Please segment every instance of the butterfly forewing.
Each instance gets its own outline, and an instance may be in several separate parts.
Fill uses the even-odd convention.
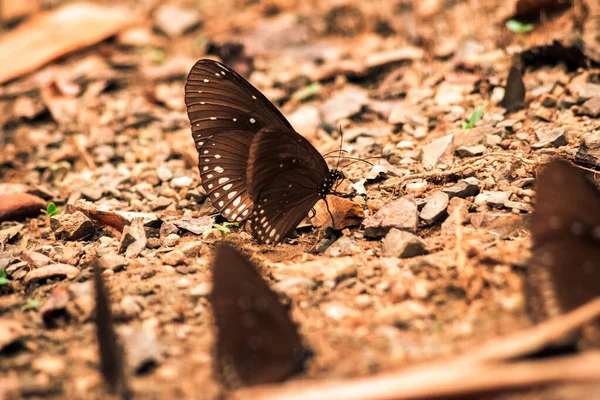
[[[545,166],[538,175],[535,211],[532,218],[532,256],[526,285],[526,294],[529,311],[536,320],[542,320],[573,309],[600,295],[600,193],[581,171],[565,161],[555,160]]]
[[[192,133],[198,152],[208,137],[233,130],[244,130],[255,133],[265,126],[278,126],[292,128],[288,122],[271,102],[246,80],[234,71],[221,63],[212,60],[204,59],[198,61],[193,67],[188,76],[185,89],[185,99],[188,115],[192,128]]]
[[[265,128],[254,137],[251,146],[247,173],[248,179],[247,186],[255,204],[250,221],[250,227],[255,237],[262,243],[278,243],[290,233],[302,220],[318,200],[329,175],[329,170],[323,158],[313,146],[303,137],[295,132],[283,129]]]
[[[296,327],[274,293],[256,270],[249,260],[229,245],[222,245],[217,248],[216,256],[213,265],[213,289],[211,298],[214,316],[218,332],[216,346],[216,362],[218,373],[228,386],[233,386],[261,384],[281,381],[302,369],[304,360],[298,357],[303,353],[303,347]]]

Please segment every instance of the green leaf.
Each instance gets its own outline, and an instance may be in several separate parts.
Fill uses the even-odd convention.
[[[238,222],[225,222],[221,224],[213,224],[213,228],[220,231],[224,233],[229,233],[232,231],[228,228],[233,226],[238,228],[239,224]]]
[[[514,19],[512,19],[506,22],[506,28],[513,32],[518,33],[526,33],[531,31],[535,28],[533,24],[525,24],[521,22]]]
[[[322,87],[318,82],[316,82],[296,91],[292,96],[295,99],[299,101],[305,100],[317,94],[321,91]]]
[[[59,208],[56,207],[55,203],[51,202],[47,205],[47,207],[46,212],[49,217],[59,214],[61,212]]]
[[[4,270],[0,270],[0,285],[6,285],[8,283],[6,271]]]
[[[26,304],[24,304],[21,308],[21,312],[22,312],[31,311],[29,310],[37,311],[39,308],[41,304],[39,301],[32,299],[27,299]]]
[[[482,106],[478,108],[477,108],[472,114],[468,122],[463,122],[461,126],[461,129],[472,129],[476,123],[478,121],[482,118],[485,107],[486,106]]]

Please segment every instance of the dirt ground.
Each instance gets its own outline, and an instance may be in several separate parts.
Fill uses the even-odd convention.
[[[104,272],[119,332],[126,349],[135,399],[214,399],[225,391],[212,372],[214,331],[209,300],[213,242],[226,238],[237,243],[255,262],[289,308],[305,342],[315,352],[302,379],[333,379],[363,376],[462,353],[479,343],[532,325],[525,312],[522,282],[529,256],[528,220],[535,200],[535,176],[539,166],[555,155],[574,160],[581,155],[582,143],[600,132],[600,6],[591,0],[532,19],[533,31],[520,33],[506,27],[516,13],[516,1],[291,1],[139,1],[101,2],[108,9],[125,6],[131,22],[95,45],[75,48],[55,60],[0,85],[0,194],[26,192],[58,206],[60,213],[52,217],[45,213],[19,222],[7,221],[0,224],[0,270],[6,273],[0,291],[0,384],[18,386],[16,398],[104,398],[93,322],[92,257],[105,257]],[[199,184],[197,157],[184,104],[185,77],[196,60],[206,57],[219,59],[251,80],[322,154],[339,148],[341,126],[344,150],[373,164],[341,162],[360,219],[350,218],[337,230],[314,228],[308,219],[291,238],[276,246],[258,245],[244,229],[223,225]],[[124,244],[119,230],[96,222],[71,232],[65,219],[74,208],[118,212],[128,225],[134,217],[143,217],[142,248]],[[519,54],[526,94],[524,106],[510,111],[500,106],[510,68]],[[403,220],[396,227],[420,237],[417,254],[401,253],[376,212],[393,204],[389,220]],[[592,398],[586,387],[553,387],[506,395],[501,398]],[[463,126],[482,105],[484,114],[470,126]],[[4,25],[3,36],[19,28],[18,21]],[[71,2],[54,1],[44,6],[51,10]],[[420,217],[403,218],[416,206]],[[541,12],[525,10],[528,18]]]

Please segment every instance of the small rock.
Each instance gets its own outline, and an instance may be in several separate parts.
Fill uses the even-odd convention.
[[[413,282],[409,289],[409,294],[411,298],[418,300],[423,300],[427,299],[430,295],[432,291],[432,286],[430,282],[424,279],[420,279]]]
[[[46,202],[42,199],[33,195],[25,193],[18,193],[16,194],[8,194],[0,195],[0,222],[5,221],[20,221],[25,219],[34,217],[40,214],[42,210],[46,208]]]
[[[82,252],[81,247],[62,246],[58,246],[54,248],[58,256],[55,259],[55,261],[72,265],[78,265]]]
[[[181,244],[178,248],[178,249],[182,251],[185,256],[190,257],[196,257],[200,255],[201,250],[203,242],[201,241],[191,241],[193,242],[189,242]]]
[[[576,161],[585,164],[593,165],[600,168],[600,135],[597,133],[590,133],[585,135],[582,141],[576,154]]]
[[[119,303],[113,307],[113,311],[114,319],[118,321],[128,321],[132,320],[136,318],[140,315],[143,310],[143,308],[140,302],[140,297],[127,295],[123,297]]]
[[[326,227],[330,227],[336,230],[340,230],[348,227],[360,225],[364,217],[364,211],[360,205],[349,199],[336,196],[327,195],[327,206],[323,200],[319,200],[314,207],[316,212],[314,217],[309,220],[313,226],[321,228]],[[332,215],[334,223],[332,225]],[[326,209],[328,204],[329,211]]]
[[[445,192],[439,191],[434,194],[428,198],[425,205],[420,213],[420,218],[425,221],[428,225],[432,225],[439,221],[443,219],[447,216],[447,209],[449,201],[449,196]]]
[[[489,134],[485,136],[484,141],[484,145],[488,147],[494,147],[498,145],[502,140],[503,139],[499,136],[494,134]]]
[[[180,236],[174,233],[172,233],[163,238],[162,240],[165,246],[172,247],[176,246],[179,241],[181,238]]]
[[[80,273],[79,269],[71,265],[58,263],[60,264],[53,264],[42,267],[31,271],[26,275],[25,280],[26,283],[33,283],[39,281],[50,279],[65,279],[63,278],[71,279],[75,277]]]
[[[61,214],[50,218],[50,224],[52,229],[57,237],[58,238],[66,240],[78,240],[86,238],[93,235],[96,230],[94,223],[83,213],[81,211],[77,211],[72,214]]]
[[[164,255],[162,259],[165,264],[173,266],[184,264],[188,264],[188,260],[184,253],[180,250],[174,250],[170,252],[169,252]]]
[[[551,122],[553,120],[554,112],[555,114],[554,109],[550,109],[541,107],[537,109],[534,116],[540,120],[547,122]]]
[[[483,145],[476,145],[474,146],[469,146],[461,147],[456,149],[456,154],[462,158],[479,156],[483,154],[485,150],[485,146]]]
[[[349,86],[332,96],[331,98],[321,105],[320,110],[324,120],[331,126],[337,127],[338,122],[343,118],[347,118],[359,113],[369,100],[366,90],[357,87]]]
[[[292,277],[290,278],[286,278],[274,285],[274,289],[279,292],[285,293],[287,296],[291,297],[300,292],[311,290],[315,289],[317,286],[317,282],[311,279],[300,277]]]
[[[342,236],[337,240],[325,251],[325,255],[332,257],[348,256],[360,253],[361,250],[350,237],[346,236]]]
[[[176,38],[198,26],[201,22],[200,14],[195,9],[187,9],[172,5],[166,4],[159,7],[154,14],[155,26],[171,38]]]
[[[581,112],[583,115],[587,115],[593,118],[597,118],[600,117],[600,96],[595,96],[597,97],[593,97],[585,102],[582,106],[582,108]]]
[[[355,303],[359,308],[364,309],[368,308],[373,304],[373,300],[371,296],[367,294],[362,294],[357,296],[354,300]]]
[[[390,229],[395,228],[412,232],[416,232],[418,221],[418,212],[415,200],[412,196],[407,195],[398,199],[393,200],[385,205],[372,216],[368,218],[363,222],[364,232],[364,237],[370,239],[376,239],[385,236]]]
[[[123,231],[118,251],[120,253],[125,253],[126,258],[136,258],[146,247],[147,241],[142,218],[134,218],[130,226],[125,226]]]
[[[476,195],[479,193],[479,186],[480,182],[474,177],[468,177],[470,178],[462,179],[453,186],[448,188],[444,188],[442,191],[447,194],[451,198],[455,197],[464,198]]]
[[[381,323],[396,326],[400,328],[406,328],[415,320],[422,319],[431,316],[431,310],[421,303],[416,301],[407,300],[382,309],[376,313],[375,318]]]
[[[38,268],[49,264],[53,261],[49,257],[43,254],[37,252],[29,251],[24,251],[21,255],[21,259],[28,262],[32,266]]]
[[[192,186],[193,186],[194,179],[192,177],[186,176],[180,176],[182,177],[177,177],[172,179],[170,183],[170,185],[174,188],[188,188]]]
[[[569,144],[565,135],[566,131],[565,127],[561,127],[550,130],[536,131],[536,136],[539,142],[534,144],[531,147],[535,149],[539,149],[552,146],[553,147],[558,147],[563,146]]]
[[[13,344],[23,339],[25,334],[25,331],[21,323],[10,319],[0,318],[0,351]]]
[[[204,216],[197,218],[187,217],[187,216],[177,220],[169,221],[173,224],[179,228],[187,231],[197,235],[202,235],[206,230],[211,228],[215,222],[215,217]]]
[[[50,376],[55,377],[62,375],[66,368],[66,363],[64,359],[58,356],[46,355],[42,355],[34,358],[31,367],[34,371]]]
[[[545,94],[541,96],[540,102],[543,107],[550,108],[555,108],[557,103],[557,101],[555,97],[549,94]]]
[[[272,272],[276,279],[280,281],[293,277],[299,277],[328,282],[339,282],[349,277],[356,276],[357,272],[357,261],[351,257],[329,258],[325,264],[322,259],[303,263],[292,264],[284,263],[278,263],[272,264]]]
[[[101,187],[97,186],[88,186],[81,188],[81,194],[86,200],[95,201],[101,199],[104,193],[104,191]]]
[[[392,228],[385,237],[382,242],[382,251],[384,256],[389,257],[409,258],[428,253],[427,252],[424,241],[420,238],[412,233]]]
[[[128,259],[120,255],[113,251],[111,251],[99,257],[99,263],[102,268],[114,271],[118,271],[128,266]]]
[[[127,365],[137,374],[148,371],[153,369],[161,363],[163,358],[161,347],[158,342],[154,332],[143,326],[123,326],[119,331],[120,335],[123,340],[123,346],[127,351]]]
[[[579,100],[584,101],[594,97],[600,97],[600,84],[587,82],[577,82],[575,81],[568,85],[569,92],[576,96]]]
[[[420,194],[422,194],[426,191],[427,187],[427,181],[422,179],[419,179],[412,182],[407,183],[405,187],[405,191],[406,193],[410,193],[415,195]]]
[[[295,128],[297,132],[308,138],[313,138],[320,125],[321,121],[320,113],[318,107],[311,105],[302,105],[289,115],[288,119],[291,124]]]
[[[168,182],[169,181],[173,178],[173,174],[171,170],[167,167],[165,166],[161,166],[156,170],[159,179],[164,182]]]
[[[322,313],[332,319],[336,321],[341,321],[346,320],[350,318],[359,318],[360,314],[357,310],[350,308],[343,304],[337,303],[327,303],[320,306]]]
[[[504,207],[504,204],[510,199],[511,192],[507,191],[503,192],[499,191],[486,191],[481,192],[474,200],[475,205],[481,205],[486,204],[490,206],[499,208]]]
[[[386,174],[387,174],[388,170],[385,166],[381,165],[377,164],[379,165],[374,165],[365,177],[367,180],[371,181],[375,180],[379,178],[385,178]]]
[[[447,135],[433,141],[430,143],[422,147],[420,157],[421,162],[424,168],[429,169],[434,167],[439,163],[443,163],[449,165],[452,163],[453,144],[454,135]]]
[[[211,294],[212,288],[212,284],[208,282],[203,282],[199,284],[190,289],[190,296],[195,297],[206,297]]]

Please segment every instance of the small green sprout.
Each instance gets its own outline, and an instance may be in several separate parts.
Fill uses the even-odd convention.
[[[322,88],[322,86],[317,82],[309,85],[296,91],[292,96],[295,100],[302,101],[314,96],[320,92]]]
[[[221,232],[221,235],[224,236],[231,233],[231,231],[230,227],[239,227],[239,223],[237,222],[227,222],[227,221],[220,224],[216,224],[218,223],[213,224],[212,227],[208,228],[204,231],[204,235],[206,235],[214,231],[217,231]]]
[[[4,285],[8,284],[7,275],[5,270],[0,270],[0,285]]]
[[[526,33],[531,31],[535,28],[533,24],[525,24],[517,20],[513,19],[512,19],[506,22],[506,28],[513,32],[518,33]]]
[[[54,202],[50,202],[47,206],[46,211],[47,215],[51,217],[60,213],[61,211],[55,204]]]
[[[463,122],[461,126],[461,129],[472,129],[477,121],[479,121],[483,115],[484,110],[486,106],[482,106],[478,108],[472,113],[472,114],[468,122]]]
[[[27,299],[25,304],[21,307],[21,312],[32,311],[37,311],[39,308],[41,304],[38,300],[31,299]]]

